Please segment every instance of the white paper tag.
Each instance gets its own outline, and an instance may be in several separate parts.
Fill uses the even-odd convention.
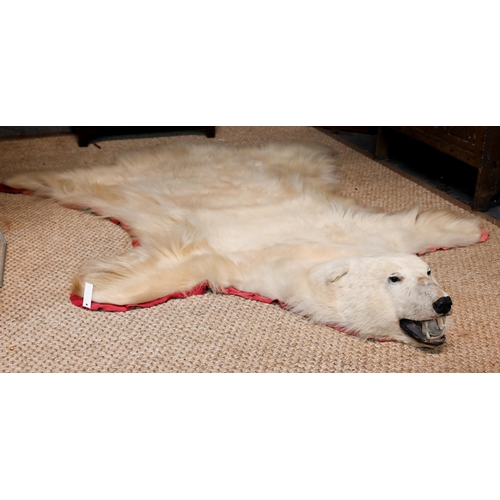
[[[88,283],[85,283],[84,293],[83,302],[83,306],[90,309],[91,307],[92,299],[93,285]]]

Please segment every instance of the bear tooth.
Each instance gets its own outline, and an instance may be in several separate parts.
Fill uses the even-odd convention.
[[[431,337],[429,332],[428,321],[422,321],[422,331],[426,336],[426,337],[429,341]]]

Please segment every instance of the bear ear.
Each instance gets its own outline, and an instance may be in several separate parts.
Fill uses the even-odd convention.
[[[329,285],[335,283],[349,272],[349,263],[348,259],[336,259],[315,265],[311,270],[311,276],[316,279],[317,282]]]
[[[329,283],[333,283],[337,281],[344,276],[348,274],[349,270],[349,266],[350,265],[346,264],[341,267],[337,267],[329,274],[327,278]]]

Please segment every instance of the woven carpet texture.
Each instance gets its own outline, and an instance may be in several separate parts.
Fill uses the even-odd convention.
[[[125,313],[93,312],[76,307],[68,300],[71,278],[83,261],[96,257],[116,254],[132,245],[128,234],[110,221],[84,212],[64,208],[52,201],[38,197],[0,193],[0,227],[8,243],[3,287],[0,291],[0,372],[498,372],[500,368],[500,266],[498,258],[500,247],[500,228],[486,221],[482,223],[490,235],[488,241],[471,247],[440,251],[424,256],[438,280],[454,299],[454,325],[447,333],[447,344],[438,352],[428,352],[394,342],[366,341],[311,322],[279,307],[231,296],[210,293],[172,301],[147,309],[137,309]],[[363,204],[391,211],[417,204],[422,208],[443,207],[462,210],[432,192],[311,127],[218,127],[215,140],[199,135],[101,141],[98,147],[79,148],[73,135],[0,141],[0,176],[22,170],[55,169],[110,163],[121,153],[182,141],[202,143],[213,141],[231,145],[256,145],[270,141],[311,141],[331,146],[337,151],[342,171],[344,194],[355,197]]]

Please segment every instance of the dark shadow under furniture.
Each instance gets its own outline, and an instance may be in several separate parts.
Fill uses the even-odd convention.
[[[178,127],[156,126],[145,126],[141,127],[123,126],[112,127],[104,126],[81,126],[77,127],[71,127],[72,132],[76,134],[78,139],[78,145],[81,147],[86,147],[91,143],[98,139],[122,136],[134,136],[146,134],[159,134],[163,133],[167,134],[176,133],[203,132],[209,138],[215,138],[215,127]]]
[[[394,140],[394,134],[401,134],[425,144],[473,167],[477,170],[477,174],[472,205],[473,210],[483,211],[487,210],[491,198],[500,191],[500,127],[458,126],[412,127],[400,126],[398,127],[379,127],[375,155],[375,159],[382,160],[388,159],[391,140]]]

